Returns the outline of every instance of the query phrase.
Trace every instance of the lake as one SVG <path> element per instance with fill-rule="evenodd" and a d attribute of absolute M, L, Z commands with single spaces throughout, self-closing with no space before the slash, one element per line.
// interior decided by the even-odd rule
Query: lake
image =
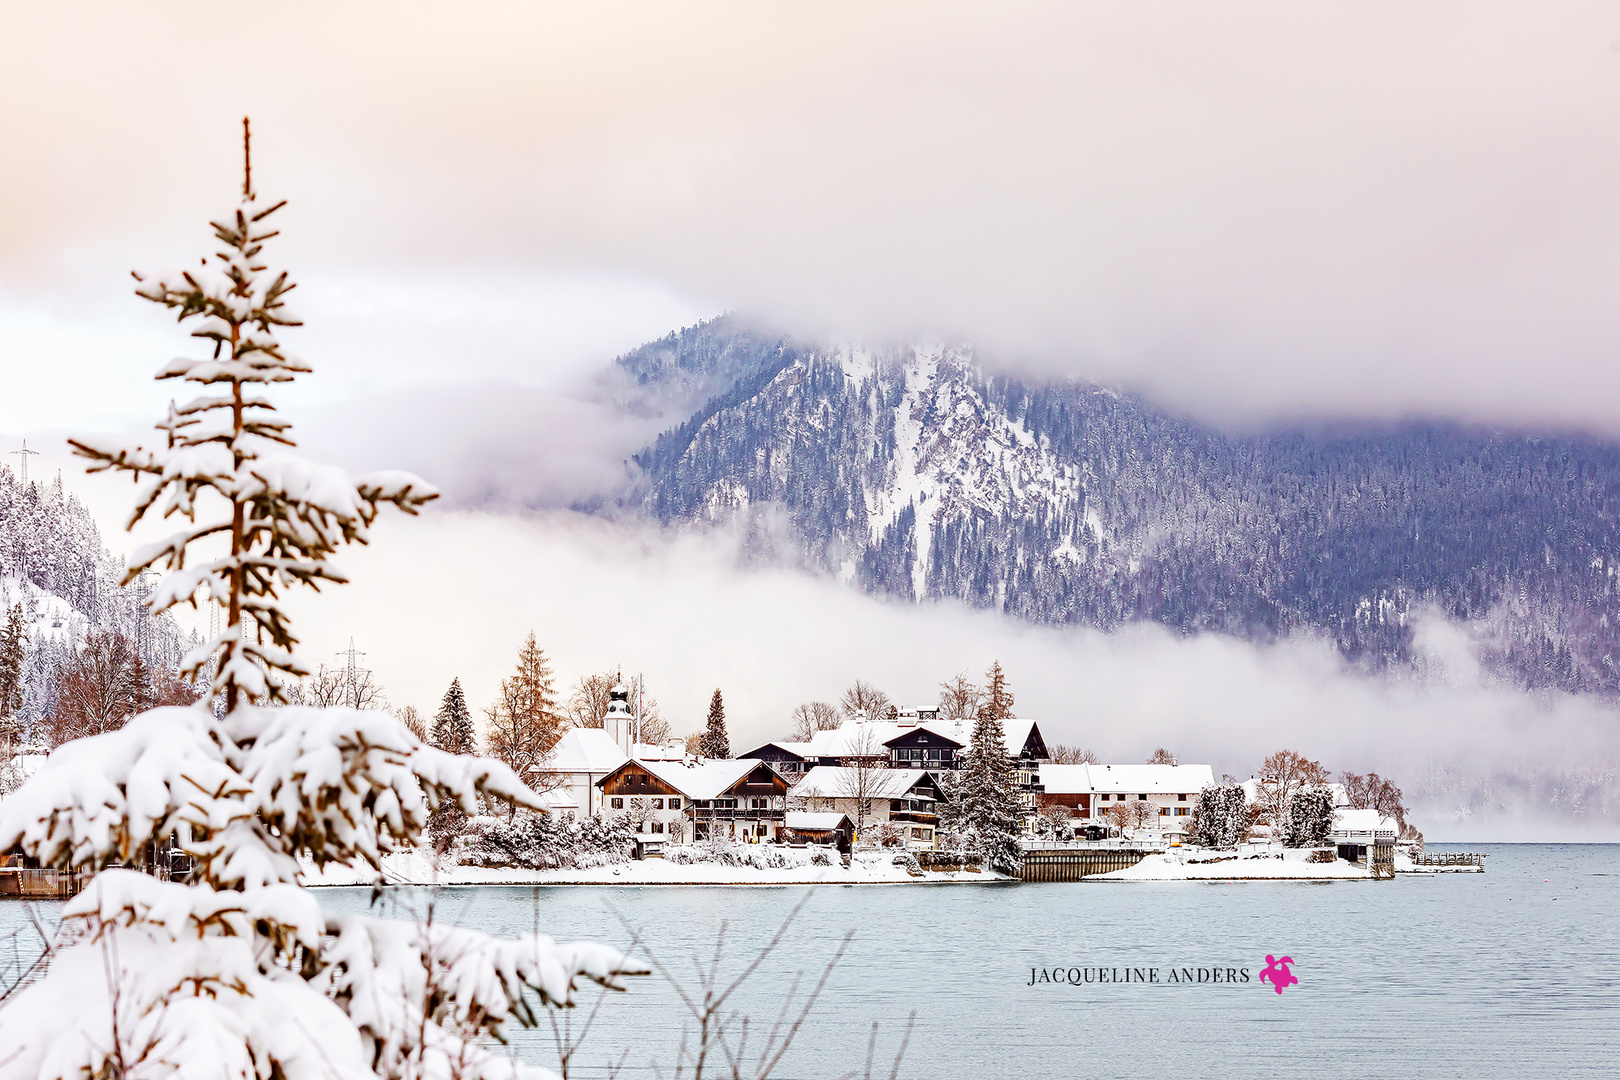
<path fill-rule="evenodd" d="M 494 932 L 540 929 L 561 939 L 627 940 L 622 917 L 687 985 L 695 985 L 693 957 L 712 955 L 722 923 L 728 927 L 722 969 L 735 971 L 753 957 L 807 891 L 810 899 L 778 951 L 733 999 L 760 1032 L 771 1024 L 794 972 L 804 970 L 812 982 L 847 931 L 856 934 L 806 1026 L 775 1075 L 785 1078 L 862 1074 L 872 1023 L 879 1024 L 873 1076 L 887 1077 L 909 1013 L 917 1016 L 900 1077 L 1405 1077 L 1614 1076 L 1620 1048 L 1620 845 L 1473 845 L 1490 853 L 1486 872 L 1378 882 L 1089 883 L 1044 885 L 797 887 L 486 887 L 447 889 L 438 896 L 436 916 Z M 685 1014 L 671 986 L 657 975 L 632 981 L 629 994 L 607 994 L 571 1072 L 598 1077 L 626 1051 L 621 1077 L 669 1075 Z M 552 1032 L 519 1032 L 513 1044 L 524 1059 L 556 1066 Z M 1257 979 L 1269 955 L 1291 957 L 1298 982 L 1279 994 Z M 321 899 L 332 907 L 364 909 L 367 890 L 324 890 Z M 18 923 L 21 905 L 0 905 L 0 931 Z M 1031 969 L 1061 969 L 1061 982 L 1031 981 Z M 571 1016 L 577 1025 L 600 994 L 593 988 Z M 401 901 L 419 905 L 427 897 L 416 890 Z"/>

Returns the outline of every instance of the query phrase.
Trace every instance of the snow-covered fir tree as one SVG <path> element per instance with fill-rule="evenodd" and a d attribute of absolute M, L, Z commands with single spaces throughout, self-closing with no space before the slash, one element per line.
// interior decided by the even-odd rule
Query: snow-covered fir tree
<path fill-rule="evenodd" d="M 23 671 L 27 634 L 22 607 L 20 602 L 4 613 L 4 622 L 0 626 L 0 727 L 14 724 L 16 716 L 23 704 Z"/>
<path fill-rule="evenodd" d="M 1194 834 L 1198 845 L 1210 848 L 1234 848 L 1247 837 L 1252 818 L 1242 785 L 1235 783 L 1220 783 L 1206 787 L 1200 792 L 1195 809 Z"/>
<path fill-rule="evenodd" d="M 953 774 L 946 774 L 949 798 L 941 813 L 941 828 L 961 834 L 970 850 L 980 855 L 992 868 L 1008 873 L 1017 871 L 1021 857 L 1018 839 L 1021 831 L 1022 809 L 1019 802 L 1015 763 L 1006 750 L 1004 720 L 1010 716 L 1013 698 L 998 661 L 987 674 L 986 699 L 975 721 L 971 742 L 962 759 L 962 766 Z"/>
<path fill-rule="evenodd" d="M 1332 829 L 1334 813 L 1333 800 L 1330 789 L 1320 784 L 1312 784 L 1294 793 L 1289 804 L 1284 830 L 1289 844 L 1296 847 L 1318 846 L 1326 842 Z"/>
<path fill-rule="evenodd" d="M 725 720 L 725 712 L 721 690 L 717 687 L 712 696 L 704 731 L 701 737 L 700 748 L 703 757 L 714 759 L 729 759 L 731 754 Z"/>
<path fill-rule="evenodd" d="M 443 699 L 440 708 L 435 716 L 430 737 L 432 745 L 448 753 L 465 755 L 476 753 L 476 736 L 464 693 L 459 683 L 459 678 L 454 678 Z"/>
<path fill-rule="evenodd" d="M 433 722 L 429 740 L 433 746 L 449 754 L 470 755 L 477 753 L 476 735 L 468 706 L 458 678 L 453 678 Z M 446 801 L 432 812 L 428 828 L 436 851 L 443 853 L 466 826 L 469 816 L 454 802 Z"/>
<path fill-rule="evenodd" d="M 414 845 L 433 809 L 451 802 L 471 813 L 482 798 L 538 808 L 538 798 L 501 762 L 449 754 L 420 742 L 386 712 L 279 705 L 287 680 L 306 670 L 278 593 L 285 587 L 342 581 L 326 559 L 340 544 L 362 541 L 382 502 L 410 510 L 433 494 L 418 478 L 396 472 L 358 477 L 291 456 L 287 424 L 274 416 L 267 391 L 308 369 L 282 354 L 276 329 L 297 324 L 283 306 L 288 276 L 267 273 L 262 244 L 276 234 L 264 223 L 282 204 L 260 207 L 247 168 L 236 212 L 214 223 L 218 266 L 142 284 L 140 295 L 175 309 L 214 350 L 210 359 L 173 361 L 159 374 L 201 384 L 202 396 L 170 411 L 154 445 L 129 447 L 85 439 L 74 444 L 101 466 L 137 475 L 137 521 L 153 506 L 185 519 L 180 533 L 134 553 L 129 574 L 151 565 L 168 570 L 150 602 L 158 609 L 206 596 L 228 613 L 224 633 L 185 660 L 191 672 L 219 663 L 203 703 L 150 709 L 117 730 L 68 743 L 0 807 L 0 851 L 16 846 L 49 866 L 99 872 L 61 912 L 65 926 L 43 975 L 11 997 L 0 1017 L 7 1080 L 164 1077 L 176 1080 L 351 1080 L 364 1077 L 501 1080 L 550 1075 L 494 1051 L 489 1041 L 505 1022 L 538 1023 L 540 1006 L 568 1004 L 582 978 L 617 987 L 627 964 L 615 949 L 587 943 L 559 944 L 539 933 L 507 940 L 448 925 L 327 911 L 300 885 L 301 861 L 376 868 L 385 854 Z M 189 885 L 119 868 L 176 842 L 195 862 Z"/>

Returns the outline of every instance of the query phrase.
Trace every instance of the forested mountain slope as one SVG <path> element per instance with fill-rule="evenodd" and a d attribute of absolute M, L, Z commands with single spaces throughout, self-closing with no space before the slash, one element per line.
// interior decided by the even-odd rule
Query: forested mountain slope
<path fill-rule="evenodd" d="M 188 643 L 173 620 L 164 615 L 154 619 L 141 603 L 151 588 L 149 580 L 120 588 L 124 564 L 106 551 L 93 520 L 83 504 L 64 490 L 61 481 L 21 483 L 9 468 L 0 464 L 0 607 L 22 606 L 27 628 L 23 707 L 18 715 L 26 729 L 50 709 L 53 677 L 65 656 L 82 644 L 89 630 L 117 632 L 134 643 L 147 663 L 164 672 L 175 670 Z"/>
<path fill-rule="evenodd" d="M 1419 663 L 1412 625 L 1426 606 L 1469 624 L 1489 668 L 1522 686 L 1620 692 L 1616 562 L 1620 557 L 1620 447 L 1587 438 L 1498 432 L 1441 422 L 1232 435 L 1165 413 L 1142 399 L 1083 382 L 1031 383 L 982 375 L 968 347 L 815 347 L 722 318 L 666 337 L 620 359 L 617 366 L 650 398 L 690 397 L 693 414 L 637 456 L 638 485 L 620 504 L 668 524 L 744 520 L 762 542 L 779 544 L 784 519 L 795 558 L 874 593 L 915 601 L 949 597 L 1037 622 L 1114 628 L 1142 619 L 1190 632 L 1217 631 L 1263 640 L 1300 632 L 1328 635 L 1348 659 L 1370 667 Z"/>

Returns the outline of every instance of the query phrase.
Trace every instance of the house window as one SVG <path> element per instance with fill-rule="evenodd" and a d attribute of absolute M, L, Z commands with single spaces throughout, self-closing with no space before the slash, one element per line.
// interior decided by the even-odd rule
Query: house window
<path fill-rule="evenodd" d="M 1148 794 L 1139 794 L 1138 797 L 1139 801 L 1148 801 Z"/>
<path fill-rule="evenodd" d="M 671 797 L 668 801 L 668 807 L 672 810 L 677 810 L 681 809 L 681 799 L 677 797 Z"/>
<path fill-rule="evenodd" d="M 655 810 L 660 810 L 664 809 L 664 800 L 661 798 L 654 798 L 652 801 L 652 808 Z"/>
<path fill-rule="evenodd" d="M 1190 809 L 1186 807 L 1177 807 L 1176 809 L 1175 816 L 1180 817 L 1190 816 Z"/>
<path fill-rule="evenodd" d="M 665 830 L 664 822 L 659 821 L 654 821 L 650 823 L 650 832 L 656 834 L 663 834 Z"/>
<path fill-rule="evenodd" d="M 1178 801 L 1182 802 L 1186 802 L 1189 798 L 1188 794 L 1178 794 Z"/>
<path fill-rule="evenodd" d="M 610 805 L 612 809 L 621 810 L 624 808 L 624 799 L 621 797 L 614 797 L 610 799 Z"/>
<path fill-rule="evenodd" d="M 911 837 L 914 839 L 920 840 L 924 839 L 924 830 L 920 828 L 911 828 Z"/>
<path fill-rule="evenodd" d="M 1159 809 L 1159 813 L 1161 817 L 1165 817 L 1170 816 L 1170 808 L 1166 806 L 1161 806 Z"/>

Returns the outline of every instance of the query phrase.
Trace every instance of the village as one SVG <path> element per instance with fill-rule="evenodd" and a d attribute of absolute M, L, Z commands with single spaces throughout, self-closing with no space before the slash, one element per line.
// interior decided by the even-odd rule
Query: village
<path fill-rule="evenodd" d="M 792 735 L 731 751 L 721 695 L 716 689 L 704 731 L 676 739 L 637 679 L 598 675 L 581 679 L 567 723 L 553 703 L 549 665 L 531 635 L 480 736 L 457 679 L 429 725 L 411 709 L 398 710 L 424 749 L 493 756 L 520 775 L 534 797 L 528 809 L 439 810 L 415 850 L 388 853 L 377 867 L 304 867 L 307 881 L 319 885 L 408 884 L 619 883 L 949 883 L 1236 879 L 1392 879 L 1396 873 L 1482 872 L 1484 856 L 1426 853 L 1422 835 L 1407 819 L 1399 787 L 1375 774 L 1341 773 L 1335 782 L 1323 765 L 1289 749 L 1270 754 L 1247 779 L 1216 775 L 1209 764 L 1184 763 L 1162 746 L 1141 762 L 1102 762 L 1090 750 L 1049 742 L 1037 721 L 1016 715 L 1006 673 L 996 661 L 979 687 L 963 673 L 941 684 L 940 699 L 929 706 L 902 706 L 859 679 L 837 706 L 813 702 L 796 709 Z M 0 860 L 0 897 L 73 896 L 84 874 L 41 866 L 16 847 Z M 183 829 L 153 843 L 133 864 L 162 878 L 186 880 L 193 867 Z M 1 768 L 0 804 L 57 753 L 49 746 L 14 743 Z M 382 711 L 383 702 L 363 698 L 370 674 L 358 669 L 325 687 L 358 713 Z"/>
<path fill-rule="evenodd" d="M 748 844 L 831 845 L 846 857 L 857 847 L 903 850 L 922 865 L 958 866 L 961 860 L 936 858 L 950 849 L 948 793 L 971 748 L 974 725 L 962 718 L 942 720 L 936 708 L 893 709 L 889 719 L 852 719 L 803 741 L 774 740 L 749 748 L 730 760 L 708 760 L 691 754 L 682 742 L 659 746 L 638 743 L 628 691 L 619 686 L 601 728 L 570 729 L 538 771 L 552 813 L 568 816 L 617 817 L 634 823 L 637 858 L 660 858 L 671 847 L 722 840 Z M 1054 761 L 1037 722 L 1009 716 L 1004 723 L 1007 752 L 1015 771 L 1022 862 L 1050 864 L 1057 851 L 1165 853 L 1213 844 L 1235 851 L 1240 847 L 1309 848 L 1322 867 L 1325 853 L 1365 876 L 1393 876 L 1397 841 L 1403 841 L 1408 865 L 1422 865 L 1422 838 L 1390 812 L 1363 805 L 1343 783 L 1323 785 L 1319 796 L 1304 776 L 1282 791 L 1275 776 L 1218 785 L 1210 766 L 1164 761 L 1136 764 Z M 1327 810 L 1309 836 L 1290 835 L 1288 821 L 1260 823 L 1262 801 L 1277 803 L 1327 798 Z M 1221 794 L 1234 787 L 1242 793 L 1239 814 L 1252 820 L 1240 836 L 1199 836 L 1198 822 L 1217 813 Z M 1031 880 L 1062 880 L 1070 876 L 1046 866 Z M 1097 865 L 1121 865 L 1117 859 L 1098 858 Z"/>

